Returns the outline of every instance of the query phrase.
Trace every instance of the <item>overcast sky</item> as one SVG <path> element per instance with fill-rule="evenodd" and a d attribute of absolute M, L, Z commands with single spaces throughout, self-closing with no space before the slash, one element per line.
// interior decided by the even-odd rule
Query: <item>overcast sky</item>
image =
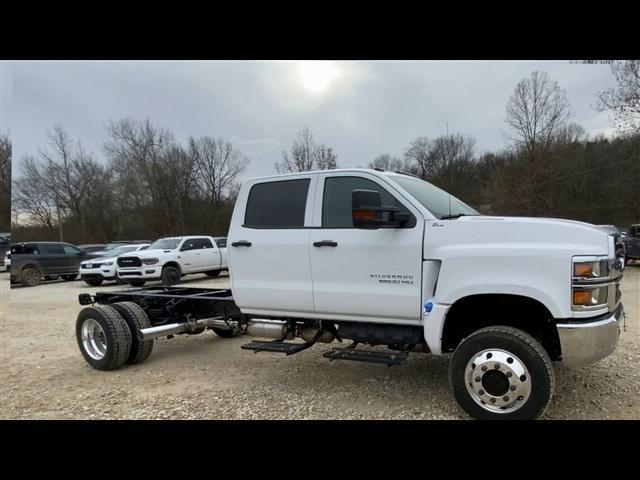
<path fill-rule="evenodd" d="M 104 126 L 108 120 L 127 116 L 139 119 L 149 118 L 152 122 L 170 129 L 181 142 L 191 135 L 208 135 L 228 138 L 250 158 L 251 162 L 245 177 L 275 173 L 274 164 L 291 145 L 297 132 L 305 126 L 310 127 L 316 140 L 334 148 L 340 166 L 364 166 L 378 154 L 402 155 L 410 141 L 417 136 L 436 136 L 450 131 L 471 135 L 477 140 L 477 153 L 504 148 L 506 102 L 517 82 L 535 70 L 545 71 L 565 89 L 575 114 L 573 120 L 592 134 L 611 132 L 609 118 L 593 109 L 597 92 L 612 84 L 613 78 L 608 65 L 572 64 L 568 62 L 389 61 L 363 62 L 249 62 L 245 61 L 163 62 L 152 61 L 104 62 L 1 62 L 0 67 L 0 132 L 11 132 L 14 164 L 26 154 L 35 154 L 38 147 L 46 146 L 46 130 L 58 122 L 99 159 L 103 159 L 102 145 L 106 138 Z"/>

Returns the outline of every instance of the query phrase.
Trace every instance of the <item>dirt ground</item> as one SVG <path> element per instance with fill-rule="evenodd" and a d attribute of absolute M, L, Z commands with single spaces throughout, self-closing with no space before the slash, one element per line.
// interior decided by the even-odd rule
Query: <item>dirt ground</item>
<path fill-rule="evenodd" d="M 81 307 L 76 300 L 79 293 L 123 288 L 116 286 L 90 287 L 80 281 L 71 282 L 55 281 L 32 288 L 9 288 L 8 274 L 0 275 L 0 419 L 388 419 L 463 419 L 468 417 L 457 406 L 450 392 L 447 376 L 449 356 L 412 355 L 403 365 L 392 367 L 352 362 L 331 362 L 320 355 L 331 346 L 320 345 L 291 357 L 267 353 L 256 354 L 239 348 L 249 338 L 223 339 L 208 331 L 201 335 L 179 335 L 170 340 L 159 339 L 150 358 L 144 363 L 109 372 L 96 371 L 88 366 L 79 352 L 75 336 L 75 318 Z M 554 399 L 543 419 L 640 419 L 640 266 L 628 266 L 622 285 L 627 327 L 614 354 L 594 365 L 575 370 L 557 369 L 557 385 Z M 213 279 L 198 275 L 183 282 L 185 286 L 228 287 L 228 277 Z"/>

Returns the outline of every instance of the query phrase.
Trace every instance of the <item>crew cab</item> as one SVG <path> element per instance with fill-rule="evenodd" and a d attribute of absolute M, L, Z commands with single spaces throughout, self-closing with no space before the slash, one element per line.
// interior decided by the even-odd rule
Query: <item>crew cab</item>
<path fill-rule="evenodd" d="M 554 364 L 572 367 L 587 365 L 608 356 L 616 348 L 624 315 L 619 286 L 624 268 L 621 241 L 590 224 L 558 219 L 484 216 L 460 200 L 429 183 L 405 173 L 360 169 L 343 169 L 256 178 L 245 183 L 239 192 L 228 233 L 231 290 L 156 288 L 80 295 L 79 302 L 87 306 L 77 318 L 77 338 L 84 357 L 96 369 L 112 369 L 125 363 L 136 363 L 144 348 L 158 336 L 199 332 L 208 327 L 224 337 L 244 333 L 269 340 L 254 340 L 241 347 L 249 351 L 295 354 L 321 342 L 352 341 L 346 348 L 323 349 L 324 358 L 398 365 L 415 351 L 438 355 L 452 353 L 449 371 L 451 390 L 459 405 L 472 417 L 486 419 L 528 419 L 540 417 L 552 398 L 555 382 Z M 126 336 L 113 330 L 113 321 L 133 332 L 130 348 Z M 92 350 L 100 330 L 104 333 L 104 349 Z"/>
<path fill-rule="evenodd" d="M 217 242 L 224 239 L 207 236 L 180 236 L 162 238 L 152 243 L 146 250 L 127 255 L 122 255 L 117 258 L 117 276 L 122 280 L 134 286 L 143 286 L 147 281 L 160 280 L 165 285 L 172 285 L 179 282 L 182 276 L 195 273 L 203 273 L 213 277 L 218 276 L 222 270 L 228 270 L 226 247 L 219 247 Z"/>
<path fill-rule="evenodd" d="M 106 252 L 103 256 L 89 259 L 81 262 L 80 269 L 80 273 L 81 279 L 91 286 L 99 286 L 105 281 L 115 281 L 123 283 L 117 276 L 117 260 L 118 256 L 147 249 L 151 243 L 145 243 L 141 244 L 126 244 L 120 245 Z"/>

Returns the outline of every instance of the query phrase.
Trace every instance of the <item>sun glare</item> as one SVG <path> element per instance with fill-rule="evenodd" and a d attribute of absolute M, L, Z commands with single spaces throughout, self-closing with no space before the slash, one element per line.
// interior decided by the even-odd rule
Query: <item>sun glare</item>
<path fill-rule="evenodd" d="M 340 71 L 330 61 L 306 61 L 300 63 L 299 71 L 300 77 L 305 88 L 312 93 L 319 93 L 325 91 L 333 81 L 341 76 Z"/>

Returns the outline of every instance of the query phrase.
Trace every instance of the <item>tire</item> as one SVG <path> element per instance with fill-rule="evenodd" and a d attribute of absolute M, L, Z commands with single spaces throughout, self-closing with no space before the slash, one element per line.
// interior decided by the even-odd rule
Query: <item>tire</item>
<path fill-rule="evenodd" d="M 141 287 L 147 282 L 144 280 L 128 280 L 128 283 L 133 286 L 136 287 Z"/>
<path fill-rule="evenodd" d="M 37 268 L 33 267 L 25 267 L 22 271 L 21 282 L 23 286 L 30 287 L 38 286 L 41 282 L 42 278 L 41 272 Z"/>
<path fill-rule="evenodd" d="M 83 357 L 92 368 L 104 371 L 116 369 L 126 362 L 130 354 L 132 339 L 130 330 L 126 322 L 116 309 L 106 305 L 95 305 L 81 309 L 76 322 L 76 338 Z M 90 341 L 93 337 L 94 342 Z"/>
<path fill-rule="evenodd" d="M 449 372 L 450 385 L 457 403 L 472 417 L 478 419 L 534 419 L 539 417 L 546 409 L 553 395 L 555 380 L 553 365 L 548 354 L 539 342 L 526 332 L 512 327 L 502 326 L 493 326 L 480 329 L 463 340 L 456 350 L 451 361 Z"/>
<path fill-rule="evenodd" d="M 236 329 L 228 330 L 216 328 L 212 328 L 212 329 L 216 334 L 217 335 L 223 338 L 235 338 L 241 336 L 244 332 L 240 329 Z"/>
<path fill-rule="evenodd" d="M 127 282 L 120 277 L 116 274 L 115 279 L 116 284 L 121 285 L 123 285 L 127 283 Z"/>
<path fill-rule="evenodd" d="M 147 314 L 139 305 L 133 302 L 118 302 L 111 305 L 122 317 L 129 327 L 131 334 L 131 344 L 130 353 L 124 364 L 134 364 L 141 363 L 149 357 L 153 349 L 154 343 L 154 339 L 142 341 L 138 338 L 138 331 L 144 328 L 148 328 L 152 326 Z"/>
<path fill-rule="evenodd" d="M 213 270 L 205 272 L 206 275 L 210 277 L 217 277 L 220 275 L 221 271 L 222 270 Z"/>
<path fill-rule="evenodd" d="M 49 275 L 44 277 L 45 280 L 56 280 L 60 277 L 57 275 Z"/>
<path fill-rule="evenodd" d="M 171 266 L 166 266 L 162 269 L 161 278 L 162 284 L 165 286 L 170 286 L 179 283 L 181 276 L 180 270 L 178 268 Z"/>
<path fill-rule="evenodd" d="M 86 279 L 85 282 L 86 283 L 91 286 L 99 286 L 103 283 L 103 279 Z"/>
<path fill-rule="evenodd" d="M 71 281 L 75 280 L 78 276 L 78 274 L 71 274 L 67 275 L 62 275 L 63 280 L 66 281 Z"/>

